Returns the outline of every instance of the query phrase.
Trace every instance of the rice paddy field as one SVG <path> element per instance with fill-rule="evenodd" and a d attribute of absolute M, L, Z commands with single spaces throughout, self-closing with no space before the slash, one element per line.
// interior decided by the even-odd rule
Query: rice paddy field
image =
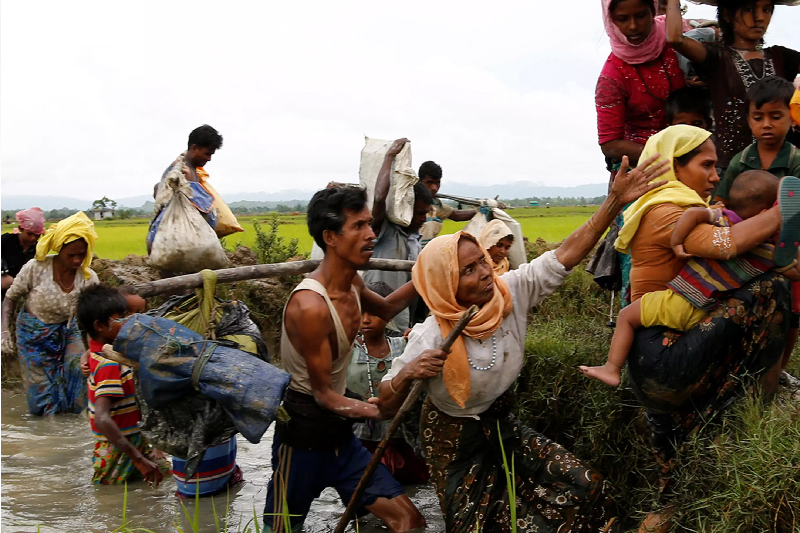
<path fill-rule="evenodd" d="M 540 237 L 549 242 L 557 242 L 562 240 L 589 218 L 598 206 L 583 207 L 519 208 L 507 210 L 509 214 L 521 224 L 524 236 L 533 241 Z M 138 255 L 146 255 L 145 239 L 150 219 L 136 218 L 135 219 L 100 221 L 96 222 L 96 229 L 99 236 L 95 252 L 99 257 L 107 259 L 121 259 L 131 254 Z M 307 230 L 305 214 L 291 215 L 278 215 L 281 222 L 280 233 L 287 241 L 294 238 L 298 239 L 300 252 L 310 253 L 313 241 Z M 244 232 L 232 235 L 225 239 L 225 243 L 228 248 L 234 248 L 238 244 L 252 247 L 255 237 L 253 222 L 257 221 L 264 227 L 270 223 L 272 214 L 239 217 L 240 224 L 245 228 Z M 444 225 L 443 233 L 452 233 L 463 227 L 466 223 L 453 222 L 448 220 Z M 3 232 L 11 231 L 15 226 L 3 224 Z"/>

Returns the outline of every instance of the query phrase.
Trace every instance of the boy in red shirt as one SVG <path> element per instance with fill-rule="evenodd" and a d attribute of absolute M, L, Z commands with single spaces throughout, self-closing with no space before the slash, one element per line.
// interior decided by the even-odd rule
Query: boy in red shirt
<path fill-rule="evenodd" d="M 77 318 L 82 330 L 91 337 L 90 346 L 88 392 L 90 423 L 96 439 L 93 457 L 94 474 L 92 480 L 94 484 L 110 484 L 123 483 L 134 478 L 139 474 L 151 485 L 156 486 L 161 482 L 166 465 L 156 464 L 164 461 L 153 457 L 153 451 L 139 429 L 140 414 L 136 400 L 132 369 L 101 356 L 103 344 L 113 344 L 126 318 L 128 310 L 128 301 L 118 290 L 102 284 L 90 287 L 81 293 L 77 306 Z"/>

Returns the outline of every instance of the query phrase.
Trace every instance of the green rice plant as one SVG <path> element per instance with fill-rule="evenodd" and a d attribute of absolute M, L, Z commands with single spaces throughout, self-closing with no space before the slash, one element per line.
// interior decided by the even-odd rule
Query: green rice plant
<path fill-rule="evenodd" d="M 505 452 L 499 419 L 497 425 L 498 436 L 501 452 L 509 499 L 509 509 L 511 524 L 511 533 L 517 533 L 516 504 L 517 498 L 516 493 L 516 480 L 514 460 L 514 454 L 512 450 L 511 465 L 509 469 L 509 463 Z"/>

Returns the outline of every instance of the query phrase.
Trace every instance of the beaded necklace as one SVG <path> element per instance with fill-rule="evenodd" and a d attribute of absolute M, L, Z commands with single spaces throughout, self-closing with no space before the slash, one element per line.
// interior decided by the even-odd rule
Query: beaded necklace
<path fill-rule="evenodd" d="M 370 355 L 367 346 L 366 341 L 361 334 L 358 343 L 361 348 L 367 356 L 367 373 L 369 393 L 371 398 L 376 397 L 373 385 L 373 382 L 371 374 L 371 360 L 376 359 L 378 362 L 376 368 L 380 363 L 384 363 L 384 370 L 386 367 L 386 358 L 380 359 L 374 357 Z M 386 356 L 387 358 L 391 356 L 391 345 L 389 345 L 389 350 Z M 377 370 L 382 371 L 382 368 Z M 387 339 L 387 344 L 389 344 Z"/>
<path fill-rule="evenodd" d="M 632 65 L 645 89 L 648 94 L 654 98 L 662 102 L 666 102 L 666 101 L 673 90 L 673 87 L 670 75 L 662 55 L 660 59 L 661 64 L 663 71 L 666 75 L 666 79 L 668 83 L 669 90 L 666 97 L 662 98 L 654 94 L 649 87 L 646 82 L 639 69 L 639 65 Z"/>
<path fill-rule="evenodd" d="M 491 338 L 492 344 L 492 353 L 493 351 L 492 359 L 489 365 L 483 367 L 479 367 L 475 365 L 470 357 L 468 351 L 467 354 L 468 362 L 473 369 L 480 371 L 487 371 L 491 369 L 495 365 L 497 358 L 497 352 L 496 339 L 494 333 Z"/>

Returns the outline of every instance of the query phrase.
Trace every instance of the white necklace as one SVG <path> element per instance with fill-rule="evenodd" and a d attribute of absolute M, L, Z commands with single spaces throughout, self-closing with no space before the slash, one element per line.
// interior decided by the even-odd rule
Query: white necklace
<path fill-rule="evenodd" d="M 490 364 L 484 367 L 479 367 L 475 365 L 469 356 L 469 353 L 467 353 L 468 361 L 471 367 L 476 370 L 481 371 L 486 371 L 491 369 L 495 365 L 497 358 L 497 351 L 495 335 L 493 334 L 491 338 L 492 344 L 492 350 L 493 354 Z"/>

